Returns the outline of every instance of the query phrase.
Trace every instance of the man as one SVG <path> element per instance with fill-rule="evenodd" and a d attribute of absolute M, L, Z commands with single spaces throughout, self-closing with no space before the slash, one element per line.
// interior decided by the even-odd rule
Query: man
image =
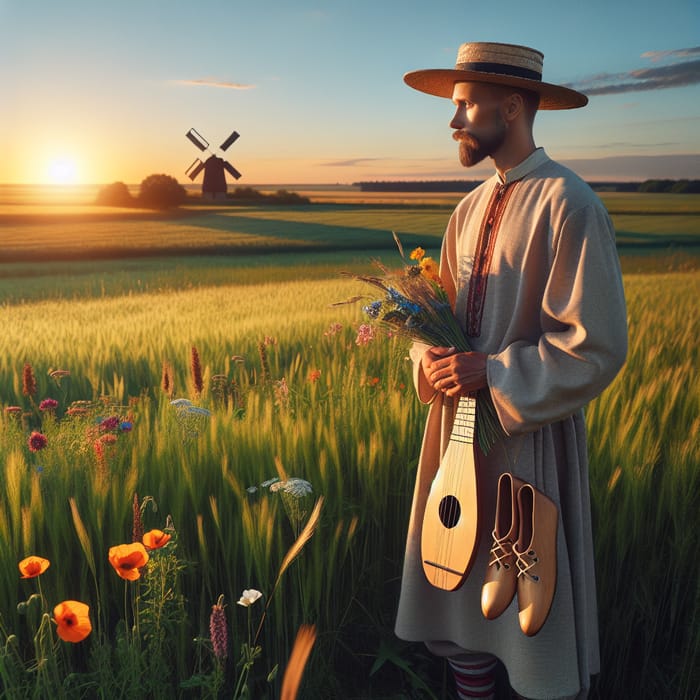
<path fill-rule="evenodd" d="M 455 673 L 460 698 L 495 696 L 494 673 L 498 659 L 503 662 L 516 697 L 541 698 L 586 697 L 591 675 L 599 671 L 598 635 L 585 428 L 582 408 L 609 384 L 623 365 L 627 349 L 626 309 L 612 225 L 599 199 L 581 179 L 536 148 L 532 131 L 536 110 L 583 107 L 588 99 L 576 91 L 541 81 L 543 54 L 527 47 L 488 43 L 466 43 L 460 47 L 455 70 L 425 70 L 408 73 L 404 79 L 409 86 L 426 93 L 452 99 L 457 110 L 450 125 L 459 144 L 459 160 L 467 168 L 490 156 L 497 172 L 461 201 L 450 219 L 442 245 L 440 275 L 473 352 L 458 353 L 452 348 L 413 347 L 414 377 L 420 400 L 430 403 L 410 519 L 396 631 L 401 639 L 425 642 L 433 653 L 447 657 Z M 446 591 L 428 583 L 421 558 L 421 534 L 427 496 L 448 442 L 458 398 L 479 390 L 489 391 L 504 434 L 486 455 L 476 449 L 481 527 L 474 562 L 462 587 Z M 546 506 L 554 513 L 554 528 L 540 536 L 551 536 L 551 553 L 542 545 L 543 557 L 557 563 L 549 577 L 550 598 L 541 604 L 540 620 L 533 628 L 521 594 L 528 579 L 536 587 L 539 579 L 527 571 L 525 548 L 497 539 L 496 507 L 520 515 L 521 538 L 527 499 L 504 503 L 498 477 L 505 473 L 515 485 L 530 484 L 536 497 L 529 516 L 541 531 Z M 509 594 L 496 605 L 487 583 L 495 574 L 510 574 L 518 595 Z M 505 553 L 510 557 L 510 568 L 501 566 Z"/>

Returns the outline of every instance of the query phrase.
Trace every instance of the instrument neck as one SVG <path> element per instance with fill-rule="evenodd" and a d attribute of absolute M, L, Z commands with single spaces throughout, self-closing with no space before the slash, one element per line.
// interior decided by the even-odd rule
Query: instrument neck
<path fill-rule="evenodd" d="M 461 396 L 459 400 L 452 429 L 450 440 L 473 445 L 475 432 L 476 414 L 476 398 L 469 396 Z"/>

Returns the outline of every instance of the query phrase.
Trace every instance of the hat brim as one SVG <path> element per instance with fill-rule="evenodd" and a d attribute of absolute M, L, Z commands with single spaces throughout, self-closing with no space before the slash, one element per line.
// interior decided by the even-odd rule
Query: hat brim
<path fill-rule="evenodd" d="M 477 82 L 509 86 L 528 90 L 539 94 L 540 98 L 539 109 L 548 110 L 575 109 L 585 106 L 588 102 L 588 98 L 583 94 L 572 89 L 536 80 L 480 71 L 474 71 L 451 69 L 427 69 L 408 72 L 404 76 L 404 82 L 411 87 L 422 92 L 440 97 L 451 99 L 455 82 Z"/>

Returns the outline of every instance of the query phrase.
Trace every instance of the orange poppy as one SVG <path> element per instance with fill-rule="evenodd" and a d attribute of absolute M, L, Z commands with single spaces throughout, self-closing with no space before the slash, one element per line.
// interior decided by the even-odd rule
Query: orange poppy
<path fill-rule="evenodd" d="M 160 548 L 166 545 L 171 540 L 171 535 L 157 529 L 153 529 L 143 535 L 143 543 L 147 548 L 152 550 Z"/>
<path fill-rule="evenodd" d="M 92 626 L 89 617 L 89 606 L 79 601 L 67 600 L 55 606 L 54 611 L 54 620 L 57 626 L 57 634 L 63 641 L 75 643 L 79 642 L 86 638 L 92 630 Z"/>
<path fill-rule="evenodd" d="M 137 580 L 140 576 L 140 569 L 146 565 L 149 559 L 149 556 L 143 544 L 139 542 L 114 546 L 109 549 L 108 560 L 120 577 L 132 581 Z"/>
<path fill-rule="evenodd" d="M 21 578 L 34 578 L 44 573 L 50 564 L 49 560 L 36 556 L 28 556 L 19 563 L 19 569 L 22 575 Z"/>

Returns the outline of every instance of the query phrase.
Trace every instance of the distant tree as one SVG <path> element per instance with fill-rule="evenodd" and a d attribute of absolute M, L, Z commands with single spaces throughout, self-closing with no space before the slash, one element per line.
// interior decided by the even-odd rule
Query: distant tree
<path fill-rule="evenodd" d="M 279 190 L 272 196 L 275 201 L 275 203 L 283 205 L 289 205 L 306 204 L 310 203 L 309 198 L 302 196 L 295 192 L 291 192 L 284 189 Z"/>
<path fill-rule="evenodd" d="M 297 193 L 288 191 L 283 189 L 271 194 L 265 194 L 251 187 L 237 187 L 233 192 L 228 195 L 229 200 L 244 204 L 248 203 L 276 205 L 285 205 L 310 204 L 309 198 L 301 196 Z"/>
<path fill-rule="evenodd" d="M 140 205 L 147 208 L 160 209 L 164 209 L 176 207 L 185 202 L 187 195 L 186 191 L 183 186 L 178 183 L 176 179 L 171 176 L 163 174 L 153 174 L 145 178 L 141 183 L 138 199 Z"/>
<path fill-rule="evenodd" d="M 700 193 L 700 180 L 678 180 L 672 187 L 670 191 L 673 193 L 686 194 L 695 194 Z"/>
<path fill-rule="evenodd" d="M 104 206 L 125 207 L 134 206 L 134 198 L 126 185 L 122 182 L 114 182 L 100 188 L 96 197 L 95 204 Z"/>
<path fill-rule="evenodd" d="M 265 195 L 252 187 L 236 187 L 234 191 L 228 195 L 230 199 L 243 200 L 250 201 L 261 200 L 265 198 Z"/>
<path fill-rule="evenodd" d="M 644 181 L 639 185 L 639 192 L 662 193 L 670 192 L 675 181 L 668 179 L 652 179 Z"/>

